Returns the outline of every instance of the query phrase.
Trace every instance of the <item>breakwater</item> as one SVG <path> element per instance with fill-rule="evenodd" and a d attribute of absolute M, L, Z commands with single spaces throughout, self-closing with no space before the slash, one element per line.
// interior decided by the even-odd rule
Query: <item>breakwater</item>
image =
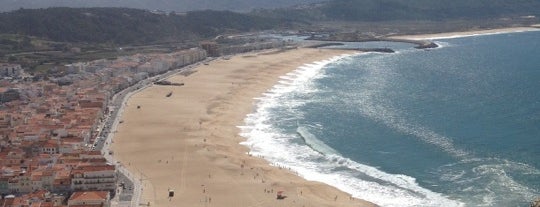
<path fill-rule="evenodd" d="M 399 42 L 415 44 L 415 48 L 420 49 L 424 49 L 437 48 L 438 46 L 437 44 L 429 40 L 416 40 L 396 38 L 368 36 L 348 33 L 343 34 L 336 34 L 328 36 L 312 36 L 306 40 L 313 40 L 329 42 L 369 42 L 378 41 Z M 322 43 L 315 46 L 315 48 L 322 47 L 338 45 L 343 43 Z"/>

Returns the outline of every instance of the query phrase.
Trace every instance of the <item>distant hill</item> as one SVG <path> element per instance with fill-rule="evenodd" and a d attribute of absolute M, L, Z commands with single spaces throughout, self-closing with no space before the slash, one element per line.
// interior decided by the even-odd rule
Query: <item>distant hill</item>
<path fill-rule="evenodd" d="M 274 28 L 286 23 L 272 18 L 260 17 L 226 11 L 196 11 L 183 14 L 157 14 L 144 10 L 120 8 L 50 8 L 48 9 L 22 9 L 11 12 L 0 13 L 0 33 L 7 34 L 15 34 L 35 36 L 58 42 L 112 43 L 119 44 L 150 44 L 156 42 L 178 41 L 212 37 L 227 32 L 243 32 Z"/>
<path fill-rule="evenodd" d="M 494 18 L 508 16 L 533 15 L 537 16 L 540 15 L 540 0 L 332 0 L 307 8 L 298 9 L 296 8 L 288 8 L 273 10 L 256 10 L 257 15 L 272 17 L 280 17 L 297 20 L 326 20 L 359 21 L 381 21 L 404 20 L 438 20 L 461 19 L 481 19 Z"/>
<path fill-rule="evenodd" d="M 309 4 L 289 8 L 269 9 L 256 9 L 249 13 L 237 13 L 229 11 L 218 11 L 204 10 L 177 14 L 172 12 L 158 13 L 147 10 L 120 8 L 68 8 L 64 7 L 43 9 L 20 9 L 9 12 L 0 13 L 0 34 L 13 34 L 33 36 L 59 42 L 107 43 L 122 44 L 149 44 L 160 42 L 192 40 L 211 37 L 224 33 L 242 32 L 281 28 L 299 24 L 307 25 L 321 21 L 368 22 L 403 20 L 437 21 L 442 20 L 473 20 L 477 22 L 487 19 L 500 19 L 501 17 L 540 16 L 540 0 L 331 0 L 326 2 Z M 190 2 L 200 4 L 207 2 L 209 6 L 222 8 L 226 5 L 232 7 L 249 2 L 248 0 L 199 0 Z M 264 0 L 251 0 L 251 2 L 258 2 L 257 6 L 276 6 L 280 2 L 313 2 L 317 0 L 276 0 L 270 1 Z M 150 1 L 136 0 L 71 0 L 75 2 L 91 2 L 95 1 L 112 2 L 126 2 L 141 3 Z M 156 5 L 170 3 L 172 8 L 173 0 L 156 0 Z M 13 2 L 24 2 L 28 0 L 4 0 L 2 4 Z M 31 0 L 37 3 L 49 2 L 53 0 Z"/>
<path fill-rule="evenodd" d="M 37 8 L 60 7 L 115 7 L 134 8 L 152 10 L 175 11 L 181 12 L 199 10 L 219 10 L 242 11 L 248 11 L 259 8 L 274 8 L 287 7 L 302 4 L 306 4 L 324 1 L 322 0 L 2 0 L 0 3 L 0 11 L 7 11 L 16 10 L 20 8 L 33 9 Z"/>

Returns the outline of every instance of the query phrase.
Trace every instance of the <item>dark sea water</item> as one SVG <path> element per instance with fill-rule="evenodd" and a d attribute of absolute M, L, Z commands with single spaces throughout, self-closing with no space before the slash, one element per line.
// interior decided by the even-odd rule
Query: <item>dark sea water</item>
<path fill-rule="evenodd" d="M 540 32 L 523 32 L 436 40 L 442 47 L 429 50 L 418 50 L 407 44 L 377 42 L 368 46 L 391 47 L 399 51 L 394 54 L 371 53 L 338 57 L 325 61 L 305 65 L 283 77 L 281 82 L 259 99 L 256 111 L 247 117 L 245 126 L 240 127 L 253 154 L 261 156 L 275 164 L 288 167 L 307 179 L 325 182 L 353 195 L 383 206 L 528 206 L 529 202 L 540 195 Z"/>

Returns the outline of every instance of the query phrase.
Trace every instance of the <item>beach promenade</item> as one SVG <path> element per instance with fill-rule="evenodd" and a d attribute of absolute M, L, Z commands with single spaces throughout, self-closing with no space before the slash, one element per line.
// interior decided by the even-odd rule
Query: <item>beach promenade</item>
<path fill-rule="evenodd" d="M 197 67 L 196 72 L 188 76 L 178 75 L 168 78 L 170 82 L 184 83 L 184 86 L 151 86 L 131 95 L 125 103 L 121 117 L 122 123 L 118 124 L 112 145 L 115 160 L 129 171 L 131 176 L 140 183 L 142 195 L 138 203 L 142 206 L 232 206 L 373 206 L 373 204 L 357 199 L 330 186 L 321 183 L 307 181 L 286 170 L 271 166 L 263 159 L 250 156 L 246 147 L 239 144 L 245 139 L 239 136 L 238 125 L 242 125 L 246 115 L 254 109 L 254 99 L 276 84 L 280 77 L 304 64 L 337 56 L 351 51 L 308 49 L 294 49 L 286 51 L 252 53 L 235 56 L 229 59 L 219 59 Z M 277 200 L 276 196 L 279 191 L 287 198 Z M 170 197 L 168 192 L 174 192 L 174 196 Z"/>
<path fill-rule="evenodd" d="M 133 95 L 153 85 L 153 81 L 164 80 L 172 76 L 189 73 L 196 67 L 213 59 L 209 59 L 177 69 L 171 70 L 165 73 L 147 79 L 142 81 L 119 92 L 113 96 L 109 105 L 111 112 L 105 116 L 105 121 L 99 126 L 100 134 L 93 144 L 95 149 L 101 151 L 104 157 L 110 163 L 115 164 L 117 168 L 118 184 L 122 183 L 122 186 L 117 186 L 117 193 L 111 201 L 111 206 L 118 207 L 123 207 L 138 206 L 140 203 L 140 198 L 142 191 L 141 184 L 142 182 L 141 177 L 136 175 L 128 170 L 118 161 L 114 158 L 114 151 L 110 148 L 114 142 L 114 135 L 116 132 L 119 124 L 123 122 L 122 117 L 123 112 L 126 105 L 126 101 Z"/>

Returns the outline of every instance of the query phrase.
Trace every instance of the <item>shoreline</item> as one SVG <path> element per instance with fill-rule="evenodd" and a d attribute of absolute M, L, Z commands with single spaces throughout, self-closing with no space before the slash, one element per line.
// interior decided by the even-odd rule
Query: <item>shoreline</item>
<path fill-rule="evenodd" d="M 113 146 L 115 158 L 137 178 L 142 182 L 142 192 L 141 203 L 153 206 L 178 206 L 178 204 L 228 206 L 265 206 L 269 205 L 304 206 L 376 206 L 368 202 L 357 199 L 352 199 L 350 195 L 323 183 L 308 181 L 287 170 L 272 166 L 266 160 L 249 155 L 249 149 L 239 143 L 247 140 L 239 135 L 240 130 L 237 126 L 243 125 L 246 115 L 253 112 L 255 99 L 278 83 L 280 76 L 295 70 L 302 65 L 354 52 L 341 50 L 306 49 L 302 48 L 274 53 L 262 52 L 237 55 L 227 60 L 220 59 L 195 68 L 198 72 L 188 76 L 176 75 L 167 79 L 173 82 L 184 82 L 186 86 L 176 87 L 160 86 L 154 85 L 132 95 L 126 103 L 122 118 L 123 122 L 118 128 Z M 276 200 L 276 191 L 282 191 L 287 198 L 282 200 Z M 175 195 L 171 199 L 167 197 L 168 190 L 175 190 Z"/>
<path fill-rule="evenodd" d="M 301 203 L 310 205 L 316 203 L 316 206 L 333 206 L 337 204 L 331 196 L 328 196 L 328 191 L 340 196 L 349 198 L 351 195 L 343 192 L 332 186 L 323 183 L 308 181 L 300 176 L 294 175 L 294 172 L 279 168 L 263 158 L 254 158 L 249 155 L 250 149 L 241 143 L 248 139 L 240 136 L 241 129 L 237 126 L 245 126 L 244 120 L 248 114 L 254 112 L 246 109 L 253 109 L 256 105 L 254 100 L 277 84 L 280 79 L 279 77 L 295 70 L 301 65 L 323 60 L 345 54 L 353 54 L 353 51 L 330 49 L 315 49 L 308 49 L 304 48 L 299 50 L 306 50 L 319 51 L 318 58 L 297 60 L 294 67 L 281 68 L 278 72 L 270 74 L 273 77 L 264 77 L 263 81 L 260 80 L 261 76 L 257 73 L 255 77 L 250 77 L 244 82 L 238 79 L 244 74 L 226 74 L 233 75 L 231 84 L 234 89 L 225 92 L 227 94 L 216 94 L 210 101 L 205 110 L 198 110 L 205 116 L 200 116 L 190 124 L 185 124 L 183 128 L 168 135 L 174 135 L 179 134 L 192 136 L 194 132 L 196 137 L 202 139 L 202 143 L 198 143 L 193 138 L 189 138 L 189 142 L 192 146 L 184 148 L 184 153 L 189 150 L 206 159 L 217 159 L 221 156 L 227 160 L 228 158 L 228 166 L 222 166 L 224 161 L 220 161 L 217 167 L 221 170 L 229 170 L 231 164 L 236 165 L 240 165 L 241 175 L 245 176 L 246 159 L 250 159 L 249 165 L 251 170 L 258 170 L 252 180 L 260 179 L 262 184 L 247 182 L 243 183 L 239 188 L 251 189 L 258 188 L 254 186 L 268 186 L 268 182 L 272 181 L 270 186 L 274 186 L 278 183 L 281 190 L 285 190 L 285 194 L 294 200 L 290 205 Z M 112 146 L 115 152 L 113 160 L 119 160 L 120 168 L 128 169 L 127 174 L 133 178 L 135 185 L 141 182 L 142 190 L 142 196 L 132 201 L 140 200 L 140 204 L 148 204 L 160 206 L 168 204 L 170 206 L 175 204 L 175 200 L 179 203 L 180 198 L 173 198 L 167 202 L 168 197 L 157 197 L 158 191 L 163 191 L 162 184 L 154 185 L 153 180 L 164 178 L 155 178 L 151 177 L 147 174 L 145 164 L 137 164 L 140 155 L 134 155 L 132 147 L 125 146 L 133 134 L 123 134 L 122 132 L 126 130 L 132 130 L 133 126 L 125 126 L 135 120 L 124 118 L 125 114 L 117 118 L 119 119 L 126 120 L 127 124 L 118 124 L 119 130 L 114 139 L 117 143 Z M 454 38 L 473 36 L 532 31 L 540 31 L 540 28 L 530 27 L 518 27 L 514 28 L 510 28 L 487 30 L 416 35 L 392 36 L 388 39 L 396 38 L 415 41 Z M 252 61 L 262 56 L 277 56 L 289 53 L 294 53 L 295 49 L 283 51 L 277 50 L 256 52 L 241 54 L 225 59 L 216 59 L 209 62 L 211 64 L 197 64 L 190 69 L 198 73 L 202 70 L 220 70 L 213 65 L 227 62 L 232 64 L 239 59 L 246 61 Z M 226 105 L 230 106 L 235 101 L 225 97 L 231 95 L 235 95 L 237 89 L 250 91 L 248 96 L 243 99 L 251 97 L 249 105 L 245 100 L 240 104 L 243 109 L 234 109 L 234 111 L 243 110 L 241 118 L 236 118 L 235 121 L 228 120 L 229 128 L 224 126 L 222 122 L 218 124 L 211 120 L 214 115 L 225 116 L 230 116 L 229 112 L 223 111 L 219 106 Z M 177 89 L 164 86 L 154 85 L 150 85 L 130 94 L 124 99 L 123 106 L 129 108 L 138 103 L 131 100 L 143 94 L 147 94 L 149 90 L 160 89 L 174 90 L 174 96 L 179 95 L 176 91 Z M 249 203 L 253 206 L 261 206 L 272 203 L 271 197 L 274 196 L 273 201 L 276 201 L 275 196 L 269 190 L 276 190 L 270 187 L 263 190 L 268 192 L 261 197 L 260 195 L 250 195 L 250 197 L 255 197 L 251 202 L 241 202 L 242 205 Z M 349 200 L 350 201 L 338 204 L 342 206 L 375 206 L 374 204 L 357 199 L 353 201 Z M 175 73 L 161 80 L 171 80 L 174 82 L 185 82 L 184 80 L 192 78 L 179 73 Z M 192 205 L 209 204 L 209 198 L 212 199 L 206 192 L 206 187 L 203 187 L 204 197 L 200 197 L 198 202 L 192 202 Z M 241 199 L 221 189 L 221 194 L 229 196 L 221 196 L 230 199 Z M 216 206 L 236 206 L 240 203 L 228 200 L 226 204 L 221 203 Z M 179 195 L 176 187 L 169 187 L 163 192 L 159 192 L 159 194 L 165 194 L 170 188 L 177 192 L 176 197 L 180 195 L 186 194 L 185 189 Z M 228 172 L 227 185 L 232 185 L 230 179 L 235 179 L 235 173 Z M 228 135 L 220 136 L 214 134 L 219 129 L 225 129 Z M 264 64 L 285 65 L 278 61 L 263 61 Z M 210 172 L 207 179 L 197 178 L 205 183 L 213 177 Z M 217 137 L 229 140 L 223 142 L 219 141 L 213 142 L 212 140 Z M 181 169 L 186 166 L 185 159 L 182 167 L 178 168 L 182 176 L 185 171 Z M 134 122 L 139 122 L 137 128 L 145 125 L 139 118 Z M 138 140 L 138 145 L 145 146 L 147 141 Z M 310 197 L 302 194 L 302 192 L 310 192 L 314 194 Z M 165 164 L 173 161 L 176 156 L 172 156 L 170 160 L 165 160 Z M 165 148 L 174 155 L 174 150 L 164 146 L 160 146 Z M 248 72 L 245 68 L 236 71 L 240 73 Z M 200 149 L 193 150 L 193 148 L 201 148 L 207 152 L 202 154 Z M 235 152 L 229 152 L 224 148 L 233 148 Z M 279 181 L 290 181 L 290 185 L 286 185 Z M 209 171 L 202 172 L 198 168 L 198 174 L 205 174 Z M 150 150 L 139 149 L 137 150 L 151 153 Z M 197 197 L 193 192 L 189 192 L 188 195 Z M 263 71 L 257 72 L 268 75 L 270 73 Z M 196 93 L 200 93 L 205 91 L 199 89 Z M 291 195 L 292 191 L 296 191 L 295 195 Z M 156 160 L 162 164 L 162 159 Z M 174 174 L 168 173 L 168 175 L 174 177 Z M 186 188 L 183 182 L 180 186 Z M 201 191 L 196 189 L 186 191 Z M 214 202 L 219 195 L 215 195 Z M 239 112 L 230 112 L 235 113 L 237 117 Z M 171 121 L 178 123 L 177 119 Z M 230 145 L 235 141 L 235 146 Z M 156 90 L 164 93 L 166 93 L 162 90 Z M 281 203 L 287 203 L 287 199 Z M 182 204 L 187 203 L 183 199 Z M 201 186 L 206 186 L 207 184 L 201 184 Z M 254 94 L 253 91 L 260 91 Z M 184 86 L 176 88 L 182 89 Z M 205 134 L 203 139 L 201 134 Z M 209 156 L 214 151 L 213 156 Z M 234 161 L 229 160 L 234 157 Z M 211 165 L 216 165 L 216 163 L 211 163 Z M 259 200 L 257 204 L 254 200 Z M 289 180 L 294 180 L 294 187 L 292 181 Z M 253 88 L 248 88 L 252 86 L 256 86 Z M 252 185 L 247 187 L 243 185 Z M 183 130 L 188 132 L 182 133 Z M 273 79 L 269 83 L 269 79 Z M 149 171 L 157 171 L 153 169 Z M 216 156 L 217 151 L 219 155 Z"/>
<path fill-rule="evenodd" d="M 313 48 L 319 48 L 327 46 L 342 45 L 342 42 L 369 42 L 378 41 L 411 43 L 416 45 L 415 49 L 432 49 L 441 46 L 434 42 L 434 40 L 455 38 L 485 35 L 489 35 L 510 33 L 536 31 L 540 31 L 540 25 L 532 25 L 528 27 L 515 27 L 492 29 L 451 32 L 427 34 L 411 35 L 394 35 L 373 37 L 371 36 L 364 36 L 356 34 L 341 34 L 333 37 L 313 38 L 309 38 L 306 40 L 312 40 L 319 41 L 320 43 L 307 46 Z M 351 50 L 355 50 L 363 52 L 382 52 L 390 53 L 395 52 L 388 48 L 350 48 Z"/>
<path fill-rule="evenodd" d="M 465 37 L 484 35 L 504 34 L 507 33 L 525 32 L 534 31 L 540 31 L 537 25 L 535 25 L 528 27 L 514 27 L 494 29 L 477 30 L 463 31 L 457 32 L 437 33 L 431 34 L 409 35 L 400 35 L 390 36 L 387 38 L 396 39 L 419 40 L 428 40 L 447 39 Z"/>

